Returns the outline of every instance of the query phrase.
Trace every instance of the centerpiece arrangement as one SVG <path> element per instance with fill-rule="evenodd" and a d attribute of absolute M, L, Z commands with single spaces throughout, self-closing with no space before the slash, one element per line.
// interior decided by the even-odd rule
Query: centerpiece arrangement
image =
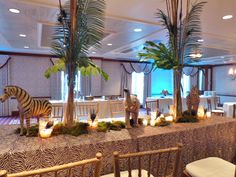
<path fill-rule="evenodd" d="M 184 66 L 196 60 L 198 58 L 191 58 L 192 54 L 200 50 L 201 43 L 197 42 L 201 37 L 201 30 L 200 15 L 202 11 L 203 7 L 206 2 L 200 2 L 192 4 L 191 5 L 190 0 L 186 0 L 186 2 L 182 0 L 166 0 L 167 13 L 159 9 L 157 13 L 157 16 L 162 26 L 167 32 L 167 44 L 160 43 L 158 44 L 152 41 L 147 41 L 144 48 L 144 52 L 139 54 L 141 61 L 149 61 L 153 62 L 153 69 L 159 68 L 164 69 L 173 69 L 174 75 L 174 116 L 176 120 L 182 117 L 182 113 L 181 82 L 182 75 Z M 185 2 L 186 6 L 183 5 Z"/>
<path fill-rule="evenodd" d="M 55 28 L 53 36 L 52 51 L 59 59 L 55 64 L 44 73 L 47 78 L 53 73 L 63 70 L 67 73 L 68 77 L 68 96 L 66 105 L 65 109 L 64 120 L 64 125 L 68 128 L 73 127 L 74 123 L 74 96 L 75 78 L 78 70 L 80 70 L 82 75 L 86 76 L 101 74 L 104 79 L 108 80 L 108 76 L 103 70 L 93 63 L 91 59 L 88 56 L 90 47 L 97 48 L 99 47 L 104 34 L 104 19 L 105 1 L 103 0 L 96 1 L 90 0 L 71 0 L 66 2 L 63 8 L 60 1 L 60 13 L 58 17 L 58 24 Z"/>

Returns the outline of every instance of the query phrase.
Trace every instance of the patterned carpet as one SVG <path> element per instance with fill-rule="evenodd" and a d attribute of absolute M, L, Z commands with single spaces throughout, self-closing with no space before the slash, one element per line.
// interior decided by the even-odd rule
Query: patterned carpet
<path fill-rule="evenodd" d="M 20 118 L 18 117 L 0 117 L 0 125 L 16 125 L 20 124 Z M 33 124 L 37 122 L 37 119 L 33 118 L 32 120 L 31 118 L 31 123 Z"/>

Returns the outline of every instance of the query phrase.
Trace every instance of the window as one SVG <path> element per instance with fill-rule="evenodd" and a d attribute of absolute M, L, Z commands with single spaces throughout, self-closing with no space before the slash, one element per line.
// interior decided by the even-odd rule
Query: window
<path fill-rule="evenodd" d="M 203 71 L 201 70 L 200 69 L 199 73 L 198 77 L 199 76 L 198 82 L 200 82 L 198 84 L 199 88 L 197 88 L 201 91 L 205 90 L 204 89 L 203 83 L 204 77 Z"/>
<path fill-rule="evenodd" d="M 183 75 L 182 80 L 181 81 L 183 89 L 183 96 L 187 96 L 189 91 L 190 91 L 190 76 L 188 76 L 184 74 Z"/>
<path fill-rule="evenodd" d="M 133 72 L 132 75 L 132 85 L 131 90 L 132 94 L 136 94 L 141 104 L 143 104 L 144 90 L 144 74 L 143 72 L 139 73 Z"/>
<path fill-rule="evenodd" d="M 68 95 L 68 75 L 64 73 L 66 72 L 62 71 L 61 74 L 61 96 L 62 100 L 66 100 Z M 75 98 L 79 98 L 80 97 L 80 93 L 81 89 L 80 80 L 81 76 L 80 75 L 80 71 L 78 71 L 78 73 L 75 78 L 75 82 L 74 95 Z"/>

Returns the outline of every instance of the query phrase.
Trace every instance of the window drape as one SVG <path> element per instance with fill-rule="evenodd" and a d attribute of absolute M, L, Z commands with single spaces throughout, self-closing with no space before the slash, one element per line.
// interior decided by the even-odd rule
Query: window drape
<path fill-rule="evenodd" d="M 145 103 L 146 98 L 150 96 L 151 96 L 151 77 L 152 65 L 148 63 L 121 63 L 122 70 L 121 75 L 121 85 L 120 94 L 123 98 L 124 96 L 124 88 L 129 88 L 127 89 L 131 90 L 132 77 L 132 72 L 134 72 L 138 73 L 143 72 L 144 74 L 144 94 L 143 103 Z"/>
<path fill-rule="evenodd" d="M 3 90 L 6 85 L 9 85 L 9 76 L 10 78 L 9 74 L 10 73 L 9 71 L 10 67 L 9 63 L 10 57 L 6 55 L 0 55 L 0 95 L 4 94 L 3 93 Z M 10 105 L 9 99 L 4 102 L 5 103 L 0 103 L 0 116 L 7 116 L 11 114 L 9 108 L 9 103 Z"/>
<path fill-rule="evenodd" d="M 58 73 L 53 73 L 50 78 L 50 85 L 51 99 L 56 100 L 60 100 L 62 99 L 61 94 L 61 72 L 56 72 Z M 54 64 L 57 61 L 55 60 L 60 60 L 57 58 L 52 58 L 50 59 L 53 66 Z"/>

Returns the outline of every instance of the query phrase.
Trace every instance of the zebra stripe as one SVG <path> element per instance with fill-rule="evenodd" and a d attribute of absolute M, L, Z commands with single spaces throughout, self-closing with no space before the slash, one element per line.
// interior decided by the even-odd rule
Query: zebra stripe
<path fill-rule="evenodd" d="M 52 106 L 50 102 L 46 100 L 42 100 L 34 99 L 23 89 L 17 86 L 6 86 L 4 89 L 4 94 L 0 97 L 6 99 L 2 101 L 4 101 L 9 98 L 9 97 L 14 96 L 16 97 L 18 102 L 21 119 L 26 119 L 27 129 L 28 131 L 30 124 L 30 118 L 35 117 L 47 117 L 47 119 L 50 115 L 52 110 Z M 23 128 L 23 125 L 21 125 L 21 128 Z"/>

